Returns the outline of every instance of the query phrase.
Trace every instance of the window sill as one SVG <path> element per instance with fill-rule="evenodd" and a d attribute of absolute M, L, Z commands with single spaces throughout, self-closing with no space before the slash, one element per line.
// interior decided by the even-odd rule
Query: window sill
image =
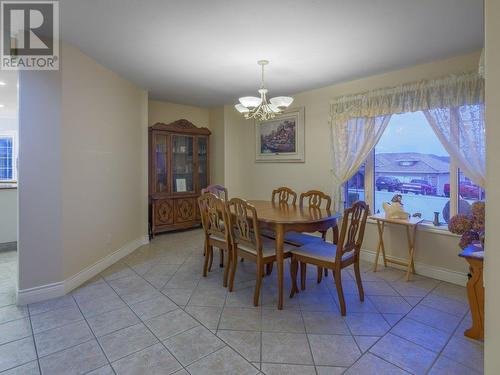
<path fill-rule="evenodd" d="M 420 231 L 435 233 L 439 235 L 443 235 L 453 237 L 459 238 L 460 236 L 449 231 L 447 226 L 446 224 L 442 224 L 439 226 L 434 226 L 433 222 L 427 221 L 425 221 L 419 224 L 418 223 L 417 229 Z M 376 221 L 372 219 L 368 219 L 367 222 L 371 224 L 376 224 Z"/>
<path fill-rule="evenodd" d="M 0 190 L 7 189 L 17 189 L 17 183 L 0 183 Z"/>

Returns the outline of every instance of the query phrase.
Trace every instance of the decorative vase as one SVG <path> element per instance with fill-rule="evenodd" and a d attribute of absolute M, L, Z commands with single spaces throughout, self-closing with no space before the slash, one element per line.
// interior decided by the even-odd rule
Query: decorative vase
<path fill-rule="evenodd" d="M 434 226 L 438 226 L 440 225 L 439 216 L 439 212 L 434 212 L 434 218 L 433 222 Z"/>

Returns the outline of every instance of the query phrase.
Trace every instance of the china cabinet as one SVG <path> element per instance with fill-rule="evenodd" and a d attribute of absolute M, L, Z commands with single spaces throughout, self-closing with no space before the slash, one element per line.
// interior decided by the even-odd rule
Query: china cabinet
<path fill-rule="evenodd" d="M 149 215 L 150 233 L 153 237 L 157 233 L 171 230 L 187 228 L 201 224 L 197 201 L 202 189 L 209 185 L 209 141 L 210 131 L 206 128 L 199 128 L 187 120 L 181 119 L 169 124 L 157 123 L 149 128 Z"/>

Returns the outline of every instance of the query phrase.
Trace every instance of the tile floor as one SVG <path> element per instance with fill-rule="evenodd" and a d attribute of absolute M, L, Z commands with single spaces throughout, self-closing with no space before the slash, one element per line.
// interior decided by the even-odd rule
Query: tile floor
<path fill-rule="evenodd" d="M 16 299 L 16 289 L 17 267 L 17 251 L 13 250 L 3 250 L 5 246 L 2 246 L 5 244 L 0 244 L 0 306 L 10 305 L 15 303 Z"/>
<path fill-rule="evenodd" d="M 0 311 L 0 374 L 42 374 L 47 375 L 70 374 L 229 374 L 315 374 L 319 375 L 346 374 L 480 374 L 483 367 L 483 343 L 464 338 L 463 331 L 470 321 L 464 288 L 418 276 L 411 283 L 403 281 L 404 272 L 389 268 L 375 274 L 369 270 L 370 264 L 363 264 L 363 276 L 366 298 L 364 303 L 359 302 L 351 271 L 345 272 L 343 278 L 348 312 L 345 318 L 340 315 L 334 286 L 331 278 L 317 286 L 315 269 L 309 269 L 307 289 L 290 300 L 287 296 L 283 312 L 276 309 L 276 273 L 265 278 L 260 308 L 251 305 L 256 268 L 250 263 L 239 263 L 234 292 L 229 293 L 222 286 L 222 272 L 217 266 L 206 279 L 201 277 L 202 256 L 201 252 L 202 234 L 199 229 L 159 236 L 69 295 L 58 299 L 17 308 L 11 299 L 2 297 Z M 290 286 L 287 272 L 286 289 Z"/>

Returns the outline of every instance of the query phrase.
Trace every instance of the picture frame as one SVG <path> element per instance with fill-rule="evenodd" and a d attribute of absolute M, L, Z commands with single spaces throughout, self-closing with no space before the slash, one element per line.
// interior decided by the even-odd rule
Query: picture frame
<path fill-rule="evenodd" d="M 176 181 L 176 192 L 186 192 L 187 190 L 186 183 L 186 179 L 184 178 L 177 178 Z"/>
<path fill-rule="evenodd" d="M 255 137 L 256 141 L 255 148 L 255 162 L 294 162 L 296 163 L 305 162 L 305 146 L 304 132 L 305 120 L 304 107 L 288 109 L 282 113 L 277 115 L 272 119 L 264 121 L 255 121 Z"/>

